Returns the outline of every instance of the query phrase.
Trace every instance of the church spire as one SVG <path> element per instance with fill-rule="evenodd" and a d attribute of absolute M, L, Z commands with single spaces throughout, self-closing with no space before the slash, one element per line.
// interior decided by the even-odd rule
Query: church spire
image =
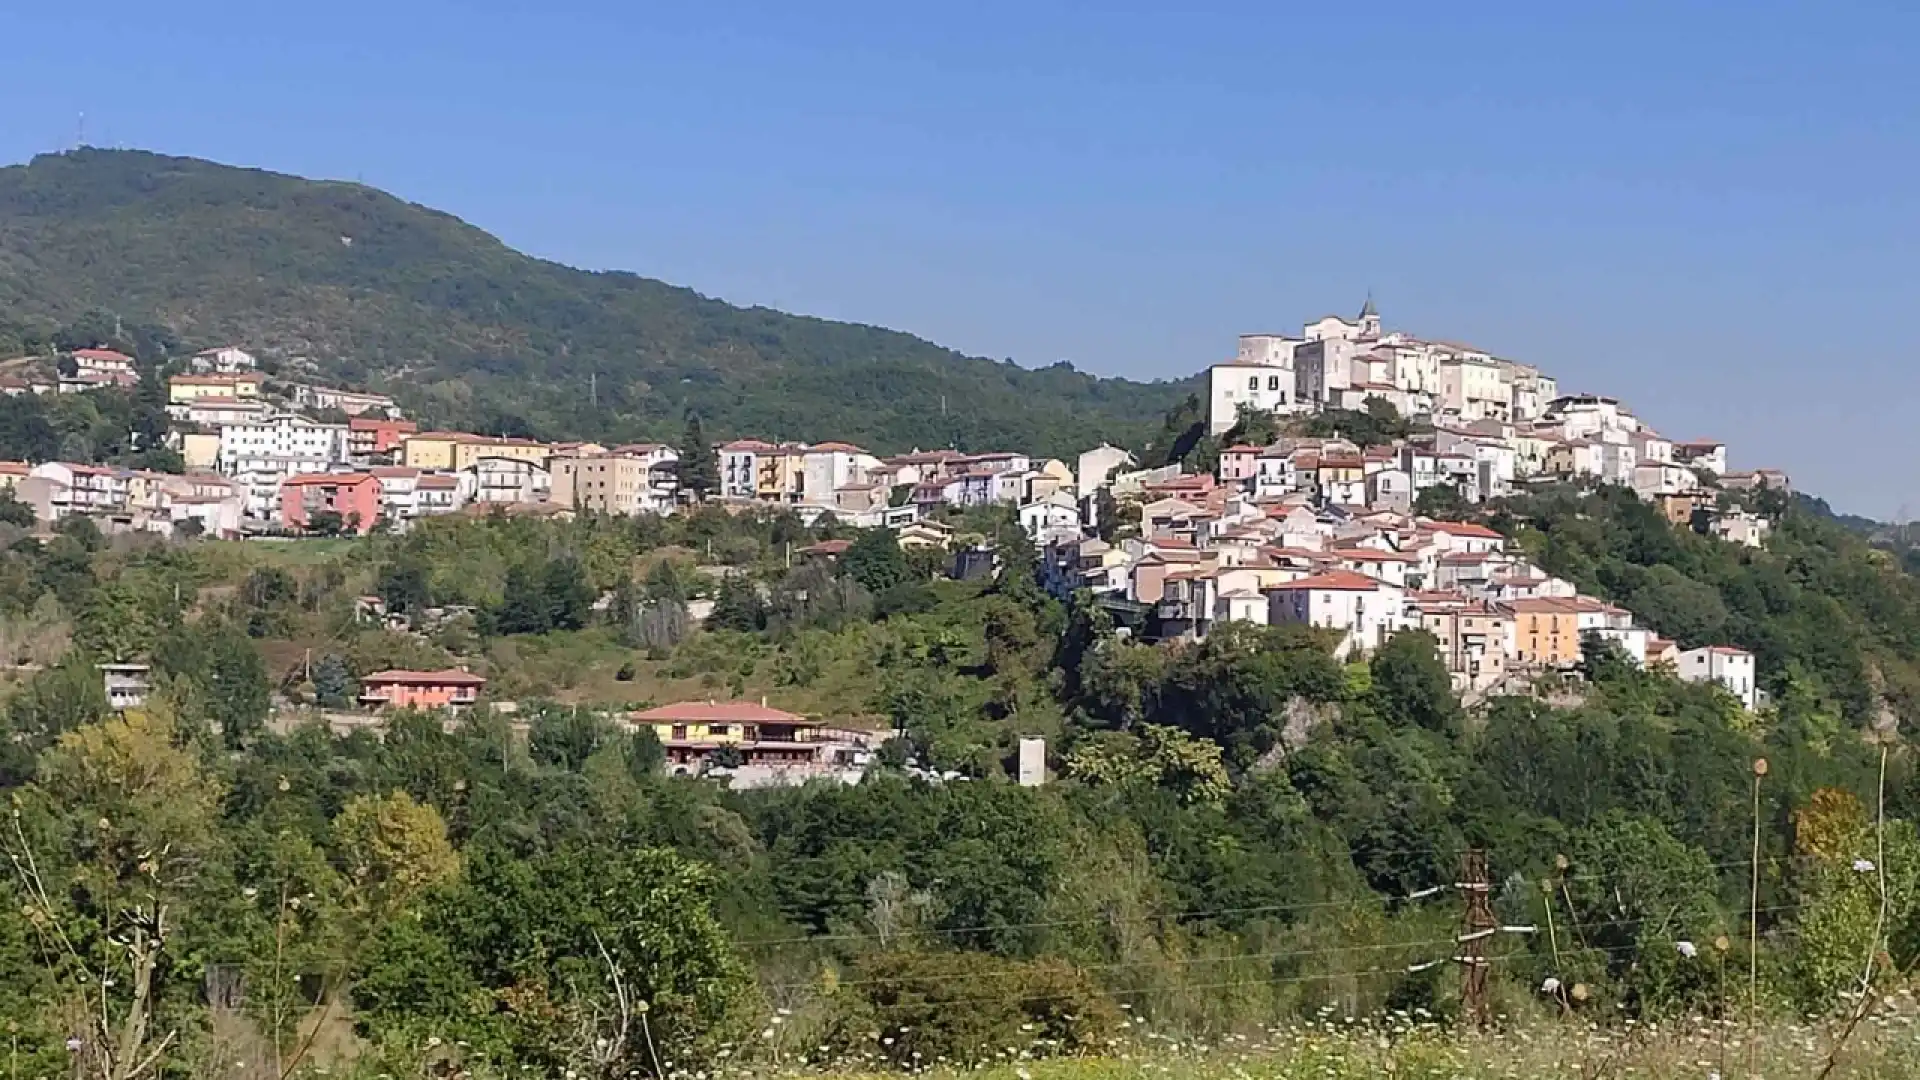
<path fill-rule="evenodd" d="M 1359 321 L 1378 320 L 1379 314 L 1371 290 L 1369 289 L 1363 306 L 1358 317 Z"/>

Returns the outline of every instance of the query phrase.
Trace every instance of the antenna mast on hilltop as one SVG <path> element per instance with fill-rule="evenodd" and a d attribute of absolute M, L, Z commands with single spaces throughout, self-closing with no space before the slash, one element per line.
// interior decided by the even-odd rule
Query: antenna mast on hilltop
<path fill-rule="evenodd" d="M 82 149 L 85 145 L 85 128 L 86 118 L 83 110 L 78 114 L 74 149 Z"/>

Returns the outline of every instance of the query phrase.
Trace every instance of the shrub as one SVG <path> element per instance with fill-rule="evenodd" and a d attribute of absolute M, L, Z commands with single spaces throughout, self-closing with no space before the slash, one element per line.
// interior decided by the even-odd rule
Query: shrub
<path fill-rule="evenodd" d="M 1083 971 L 1060 959 L 1012 960 L 982 953 L 942 952 L 878 952 L 859 961 L 838 1021 L 836 1040 L 849 1045 L 880 1033 L 879 1051 L 901 1066 L 940 1060 L 965 1064 L 982 1062 L 1011 1047 L 1028 1049 L 1037 1056 L 1078 1053 L 1104 1046 L 1118 1028 L 1119 1011 Z"/>

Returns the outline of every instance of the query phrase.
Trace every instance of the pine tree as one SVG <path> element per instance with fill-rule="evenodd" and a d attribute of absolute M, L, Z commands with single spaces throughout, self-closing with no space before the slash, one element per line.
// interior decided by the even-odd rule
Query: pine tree
<path fill-rule="evenodd" d="M 688 492 L 698 501 L 719 490 L 718 457 L 706 439 L 699 416 L 689 410 L 686 417 L 686 428 L 679 448 L 678 475 L 681 489 Z"/>

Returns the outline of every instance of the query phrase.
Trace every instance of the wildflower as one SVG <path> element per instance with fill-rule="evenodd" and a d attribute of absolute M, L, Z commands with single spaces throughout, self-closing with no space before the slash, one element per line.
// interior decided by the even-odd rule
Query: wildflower
<path fill-rule="evenodd" d="M 1855 872 L 1865 873 L 1875 872 L 1876 868 L 1875 864 L 1870 860 L 1861 858 L 1853 861 L 1852 868 Z"/>
<path fill-rule="evenodd" d="M 1541 992 L 1549 994 L 1555 993 L 1560 989 L 1562 984 L 1559 979 L 1550 976 L 1546 978 L 1541 987 Z"/>
<path fill-rule="evenodd" d="M 1676 942 L 1676 948 L 1683 957 L 1690 959 L 1697 957 L 1697 948 L 1691 941 L 1683 941 Z"/>

